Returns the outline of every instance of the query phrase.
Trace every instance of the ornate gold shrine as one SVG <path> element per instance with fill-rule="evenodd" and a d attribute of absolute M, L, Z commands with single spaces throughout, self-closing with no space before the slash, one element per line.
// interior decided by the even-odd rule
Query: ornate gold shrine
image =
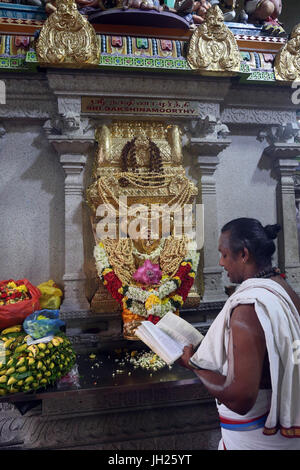
<path fill-rule="evenodd" d="M 179 127 L 156 121 L 116 121 L 109 125 L 104 125 L 97 129 L 95 135 L 98 145 L 93 168 L 93 182 L 86 191 L 87 202 L 92 212 L 91 220 L 96 244 L 100 241 L 97 231 L 97 225 L 100 219 L 96 213 L 99 205 L 115 208 L 119 225 L 121 205 L 120 198 L 126 198 L 127 210 L 131 221 L 131 210 L 137 202 L 148 208 L 147 221 L 153 207 L 165 205 L 166 210 L 182 207 L 186 204 L 193 204 L 198 191 L 194 184 L 186 177 L 182 162 L 181 133 Z M 187 252 L 185 237 L 177 239 L 172 231 L 174 218 L 171 214 L 171 230 L 169 234 L 164 233 L 163 222 L 164 212 L 157 215 L 157 237 L 151 238 L 148 224 L 145 232 L 140 227 L 140 236 L 136 241 L 129 238 L 126 227 L 121 227 L 126 237 L 119 237 L 119 226 L 116 239 L 101 239 L 109 258 L 109 262 L 119 279 L 126 285 L 139 285 L 132 277 L 134 272 L 143 265 L 146 258 L 150 258 L 152 263 L 159 263 L 163 276 L 169 277 L 174 276 Z M 91 302 L 91 309 L 98 313 L 120 310 L 119 306 L 112 298 L 101 283 Z M 192 304 L 199 304 L 200 296 L 192 291 Z"/>
<path fill-rule="evenodd" d="M 170 205 L 177 203 L 177 194 L 185 193 L 184 202 L 191 203 L 197 192 L 196 187 L 186 178 L 184 168 L 182 167 L 181 132 L 178 126 L 169 126 L 159 122 L 144 122 L 136 121 L 132 122 L 116 121 L 110 126 L 103 126 L 97 130 L 95 136 L 99 145 L 95 160 L 93 173 L 94 181 L 88 191 L 88 202 L 94 212 L 99 204 L 106 200 L 112 203 L 114 198 L 126 196 L 130 205 L 135 202 L 150 204 L 166 202 Z M 143 183 L 139 185 L 137 180 L 142 178 L 143 172 L 150 179 L 149 184 Z M 122 178 L 129 179 L 131 184 L 123 184 Z M 160 185 L 158 178 L 162 181 Z"/>
<path fill-rule="evenodd" d="M 225 75 L 234 75 L 240 71 L 241 58 L 238 46 L 234 35 L 224 23 L 224 16 L 218 5 L 215 5 L 208 10 L 205 23 L 196 29 L 190 40 L 188 48 L 187 60 L 191 68 L 204 75 L 218 74 Z"/>

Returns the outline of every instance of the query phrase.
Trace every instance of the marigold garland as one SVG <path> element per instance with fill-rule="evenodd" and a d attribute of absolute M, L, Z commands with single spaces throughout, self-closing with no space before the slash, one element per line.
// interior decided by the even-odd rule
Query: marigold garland
<path fill-rule="evenodd" d="M 28 291 L 28 289 L 24 284 L 17 286 L 15 282 L 13 280 L 9 280 L 6 285 L 0 287 L 0 306 L 6 305 L 9 304 L 14 304 L 20 301 L 26 300 L 31 298 L 29 297 L 31 297 Z"/>
<path fill-rule="evenodd" d="M 123 307 L 123 311 L 130 312 L 143 317 L 155 323 L 165 314 L 170 311 L 176 312 L 184 303 L 193 284 L 196 274 L 199 258 L 199 253 L 193 248 L 188 252 L 187 256 L 180 265 L 175 275 L 171 278 L 164 276 L 161 281 L 161 285 L 156 289 L 123 284 L 115 273 L 109 261 L 105 251 L 104 245 L 101 241 L 94 249 L 94 255 L 96 262 L 97 271 L 104 284 L 115 300 Z"/>

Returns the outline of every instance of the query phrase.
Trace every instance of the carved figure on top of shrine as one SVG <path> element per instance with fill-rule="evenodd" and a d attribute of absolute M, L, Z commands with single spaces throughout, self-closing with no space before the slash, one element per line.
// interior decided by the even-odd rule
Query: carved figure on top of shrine
<path fill-rule="evenodd" d="M 125 10 L 131 8 L 139 9 L 147 11 L 148 10 L 154 10 L 159 12 L 163 10 L 163 8 L 160 4 L 159 0 L 123 0 L 122 8 Z"/>
<path fill-rule="evenodd" d="M 80 13 L 85 15 L 93 12 L 94 11 L 104 11 L 115 8 L 121 8 L 123 3 L 122 4 L 122 0 L 76 0 L 77 5 Z"/>
<path fill-rule="evenodd" d="M 122 6 L 122 0 L 76 0 L 76 2 L 78 9 L 81 14 L 85 15 L 94 11 L 103 11 L 114 8 Z M 56 0 L 20 0 L 25 3 L 30 2 L 42 2 L 41 5 L 45 3 L 45 9 L 48 14 L 50 14 L 57 10 L 56 5 Z"/>
<path fill-rule="evenodd" d="M 174 13 L 180 16 L 190 23 L 190 25 L 194 25 L 201 24 L 205 21 L 206 12 L 211 6 L 211 2 L 204 0 L 197 0 L 199 1 L 191 0 L 175 0 L 174 7 L 170 7 L 165 4 L 163 8 L 164 10 L 169 12 Z"/>
<path fill-rule="evenodd" d="M 224 21 L 230 22 L 236 19 L 237 0 L 210 0 L 211 5 L 218 5 L 222 11 L 224 16 Z"/>
<path fill-rule="evenodd" d="M 224 21 L 232 21 L 236 18 L 237 0 L 175 0 L 174 8 L 167 8 L 165 5 L 164 9 L 178 14 L 186 19 L 194 27 L 205 22 L 208 9 L 213 6 L 218 5 L 222 12 L 224 17 Z"/>
<path fill-rule="evenodd" d="M 23 4 L 35 6 L 42 6 L 44 5 L 44 1 L 42 0 L 10 0 L 4 3 L 6 3 Z M 2 2 L 5 0 L 0 0 Z"/>
<path fill-rule="evenodd" d="M 300 23 L 293 28 L 290 38 L 282 48 L 277 54 L 275 60 L 274 66 L 275 76 L 277 80 L 284 81 L 286 82 L 291 81 L 297 83 L 300 81 Z"/>
<path fill-rule="evenodd" d="M 257 24 L 261 24 L 263 26 L 262 31 L 270 35 L 275 36 L 285 36 L 286 34 L 282 24 L 279 21 L 279 17 L 282 12 L 282 0 L 244 0 L 244 11 L 246 15 L 245 18 L 249 23 Z"/>
<path fill-rule="evenodd" d="M 49 14 L 55 11 L 56 11 L 55 2 L 55 0 L 7 0 L 6 4 L 7 3 L 20 4 L 38 7 L 44 7 L 47 13 Z M 0 1 L 4 1 L 5 3 L 5 0 L 0 0 Z"/>
<path fill-rule="evenodd" d="M 98 64 L 100 51 L 95 31 L 85 17 L 78 12 L 77 6 L 75 0 L 57 0 L 57 8 L 55 12 L 48 17 L 43 26 L 36 43 L 36 51 L 38 62 L 41 64 L 65 65 L 70 66 L 89 66 L 89 64 Z M 73 127 L 75 122 L 73 119 Z"/>

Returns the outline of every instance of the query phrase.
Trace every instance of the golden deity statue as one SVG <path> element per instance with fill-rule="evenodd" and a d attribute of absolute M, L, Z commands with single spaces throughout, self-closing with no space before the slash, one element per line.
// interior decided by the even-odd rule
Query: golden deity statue
<path fill-rule="evenodd" d="M 147 319 L 155 323 L 168 311 L 177 312 L 184 303 L 191 288 L 196 275 L 199 255 L 191 239 L 193 226 L 192 217 L 183 219 L 187 206 L 191 215 L 193 203 L 198 190 L 186 176 L 182 163 L 181 134 L 179 126 L 170 126 L 160 122 L 115 121 L 109 126 L 103 125 L 95 134 L 98 145 L 93 171 L 93 181 L 87 191 L 87 201 L 92 211 L 92 223 L 95 241 L 94 253 L 97 271 L 100 279 L 111 295 L 119 304 L 122 310 L 124 338 L 135 339 L 134 331 L 140 322 Z M 91 302 L 92 311 L 107 311 L 107 299 L 101 285 Z"/>

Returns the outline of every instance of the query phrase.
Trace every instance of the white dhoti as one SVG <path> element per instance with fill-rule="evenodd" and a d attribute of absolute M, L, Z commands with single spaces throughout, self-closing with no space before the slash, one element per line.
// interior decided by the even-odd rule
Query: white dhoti
<path fill-rule="evenodd" d="M 247 414 L 242 416 L 229 410 L 226 406 L 217 404 L 220 422 L 222 438 L 220 441 L 218 450 L 300 450 L 300 439 L 289 439 L 285 437 L 279 432 L 275 434 L 269 435 L 264 434 L 264 428 L 266 420 L 270 410 L 272 390 L 260 390 L 255 405 Z"/>
<path fill-rule="evenodd" d="M 227 357 L 230 326 L 230 318 L 232 310 L 239 304 L 253 304 L 258 318 L 264 331 L 269 359 L 272 390 L 260 390 L 255 405 L 245 416 L 233 412 L 223 405 L 217 405 L 221 423 L 222 440 L 218 449 L 239 450 L 300 450 L 300 364 L 299 355 L 295 354 L 295 346 L 299 348 L 300 338 L 300 316 L 291 299 L 283 288 L 276 282 L 269 279 L 248 279 L 242 283 L 236 291 L 227 301 L 222 310 L 214 321 L 195 354 L 191 357 L 191 364 L 197 367 L 212 370 L 227 376 L 228 364 Z"/>

